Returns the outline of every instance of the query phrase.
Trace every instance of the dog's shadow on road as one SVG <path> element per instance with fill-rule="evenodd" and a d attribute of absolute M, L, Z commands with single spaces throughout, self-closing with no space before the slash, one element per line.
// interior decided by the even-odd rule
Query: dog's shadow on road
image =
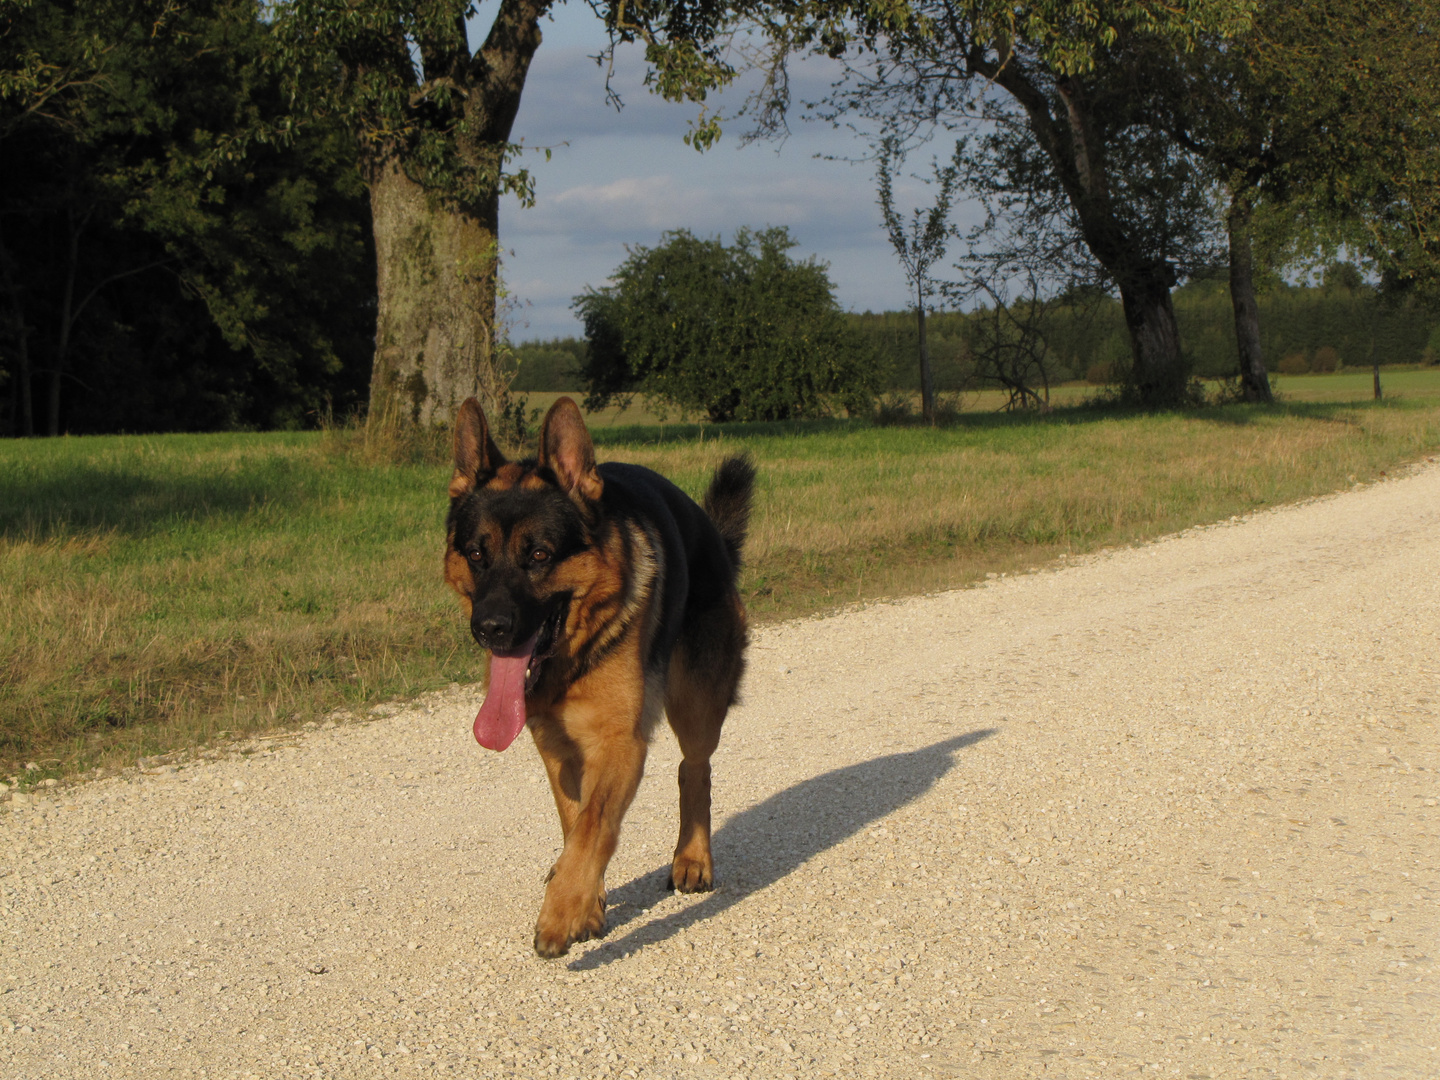
<path fill-rule="evenodd" d="M 824 773 L 778 793 L 735 816 L 715 833 L 712 841 L 720 887 L 682 910 L 637 926 L 617 938 L 614 931 L 637 920 L 663 893 L 669 870 L 668 863 L 609 892 L 610 935 L 603 944 L 568 964 L 573 971 L 600 968 L 642 947 L 663 941 L 700 921 L 711 918 L 790 874 L 810 858 L 839 844 L 873 822 L 925 794 L 954 764 L 954 753 L 993 735 L 997 729 L 979 729 L 917 750 L 890 755 Z"/>

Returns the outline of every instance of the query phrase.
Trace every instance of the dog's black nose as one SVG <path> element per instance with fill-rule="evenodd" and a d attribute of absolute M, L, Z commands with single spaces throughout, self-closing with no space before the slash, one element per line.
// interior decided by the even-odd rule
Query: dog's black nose
<path fill-rule="evenodd" d="M 473 627 L 477 637 L 481 639 L 482 644 L 498 645 L 502 647 L 508 643 L 512 634 L 514 620 L 508 613 L 487 613 L 474 620 Z"/>

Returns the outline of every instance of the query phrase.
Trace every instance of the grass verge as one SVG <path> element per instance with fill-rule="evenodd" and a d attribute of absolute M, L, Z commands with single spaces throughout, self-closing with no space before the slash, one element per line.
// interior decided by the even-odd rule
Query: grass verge
<path fill-rule="evenodd" d="M 353 709 L 479 676 L 480 656 L 439 576 L 446 466 L 420 464 L 374 466 L 316 434 L 227 434 L 83 438 L 5 443 L 0 451 L 0 762 L 29 782 L 314 718 L 339 706 Z M 1184 414 L 1129 415 L 1074 408 L 1039 417 L 969 414 L 945 429 L 883 428 L 847 422 L 689 427 L 674 425 L 596 429 L 599 456 L 649 464 L 697 494 L 721 456 L 745 448 L 761 469 L 744 589 L 755 621 L 772 621 L 861 600 L 960 585 L 985 575 L 1039 565 L 1057 555 L 1133 541 L 1367 481 L 1440 447 L 1440 402 L 1403 399 L 1385 403 L 1293 403 L 1272 408 L 1232 406 Z"/>

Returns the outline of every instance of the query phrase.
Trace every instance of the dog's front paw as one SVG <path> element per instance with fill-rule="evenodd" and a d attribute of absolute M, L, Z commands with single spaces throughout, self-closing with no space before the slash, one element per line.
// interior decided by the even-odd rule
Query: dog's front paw
<path fill-rule="evenodd" d="M 673 862 L 668 887 L 679 892 L 688 893 L 708 891 L 713 887 L 713 863 L 708 851 L 701 859 L 690 855 L 677 855 Z"/>
<path fill-rule="evenodd" d="M 603 936 L 607 929 L 604 892 L 568 897 L 557 896 L 553 887 L 548 891 L 536 926 L 534 945 L 535 952 L 543 958 L 554 958 L 564 955 L 573 943 Z"/>

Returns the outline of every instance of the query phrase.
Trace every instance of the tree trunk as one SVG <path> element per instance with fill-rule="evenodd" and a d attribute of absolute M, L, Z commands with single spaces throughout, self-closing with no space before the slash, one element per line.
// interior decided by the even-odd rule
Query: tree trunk
<path fill-rule="evenodd" d="M 1079 76 L 1058 76 L 1054 86 L 1065 108 L 1062 115 L 1053 114 L 1050 101 L 1020 63 L 1007 63 L 987 72 L 984 65 L 972 65 L 972 69 L 993 79 L 1013 95 L 1025 110 L 1033 131 L 1078 218 L 1085 245 L 1119 286 L 1133 357 L 1130 387 L 1143 407 L 1162 408 L 1185 404 L 1189 397 L 1189 368 L 1182 355 L 1170 290 L 1177 280 L 1173 266 L 1145 251 L 1113 208 L 1108 180 L 1106 146 L 1093 114 L 1095 104 Z"/>
<path fill-rule="evenodd" d="M 16 384 L 12 391 L 9 426 L 11 435 L 29 437 L 35 435 L 33 404 L 32 363 L 29 351 L 29 329 L 25 326 L 23 311 L 18 297 L 12 295 L 11 327 L 15 337 Z"/>
<path fill-rule="evenodd" d="M 1188 395 L 1189 371 L 1181 353 L 1178 329 L 1168 282 L 1164 275 L 1133 275 L 1130 281 L 1120 281 L 1122 306 L 1130 337 L 1133 363 L 1130 382 L 1140 404 L 1147 407 L 1168 407 L 1184 403 Z"/>
<path fill-rule="evenodd" d="M 26 437 L 35 435 L 33 401 L 32 364 L 28 348 L 28 329 L 21 323 L 18 327 L 18 385 L 17 390 L 19 410 L 18 425 L 20 434 Z"/>
<path fill-rule="evenodd" d="M 441 202 L 409 177 L 395 158 L 386 156 L 367 169 L 377 264 L 378 312 L 369 409 L 369 425 L 390 429 L 411 426 L 449 425 L 463 399 L 476 394 L 493 418 L 506 401 L 503 382 L 492 361 L 498 254 L 498 191 L 477 208 L 461 209 Z"/>
<path fill-rule="evenodd" d="M 1232 195 L 1227 221 L 1229 249 L 1229 282 L 1236 333 L 1240 376 L 1244 397 L 1247 402 L 1271 402 L 1273 397 L 1261 349 L 1258 306 L 1255 293 L 1250 225 L 1252 209 L 1245 197 Z"/>
<path fill-rule="evenodd" d="M 454 190 L 426 189 L 405 171 L 400 145 L 380 145 L 364 164 L 370 196 L 377 265 L 378 313 L 368 421 L 372 430 L 449 425 L 463 399 L 476 394 L 495 422 L 509 398 L 493 358 L 497 291 L 499 196 L 507 187 L 504 178 L 505 155 L 531 60 L 541 41 L 540 22 L 553 0 L 502 0 L 482 47 L 471 53 L 463 20 L 457 11 L 451 31 L 418 41 L 423 76 L 418 87 L 407 87 L 413 103 L 417 90 L 426 103 L 413 106 L 413 117 L 421 128 L 439 125 L 453 161 L 469 179 Z M 428 98 L 443 87 L 446 97 L 458 90 L 455 111 Z"/>
<path fill-rule="evenodd" d="M 46 430 L 50 437 L 58 436 L 60 429 L 60 408 L 62 383 L 74 324 L 78 314 L 75 309 L 75 282 L 78 271 L 78 252 L 81 233 L 89 217 L 88 211 L 77 226 L 72 211 L 67 207 L 67 222 L 69 229 L 67 260 L 57 339 L 47 403 Z"/>
<path fill-rule="evenodd" d="M 917 293 L 918 347 L 922 406 L 922 416 L 925 422 L 933 425 L 935 421 L 935 394 L 933 374 L 927 344 L 923 282 L 917 282 Z"/>
<path fill-rule="evenodd" d="M 12 394 L 11 423 L 12 434 L 29 437 L 34 435 L 32 372 L 32 363 L 29 351 L 29 328 L 26 324 L 24 305 L 21 289 L 12 272 L 13 263 L 8 251 L 0 240 L 0 278 L 9 301 L 11 330 L 16 341 L 16 374 L 17 384 Z"/>
<path fill-rule="evenodd" d="M 20 289 L 7 267 L 3 277 L 10 300 L 10 330 L 14 335 L 14 359 L 16 363 L 16 385 L 10 399 L 10 431 L 15 435 L 35 435 L 35 391 L 30 383 L 30 329 L 24 322 L 24 303 L 20 297 Z M 0 252 L 0 260 L 5 257 Z"/>

